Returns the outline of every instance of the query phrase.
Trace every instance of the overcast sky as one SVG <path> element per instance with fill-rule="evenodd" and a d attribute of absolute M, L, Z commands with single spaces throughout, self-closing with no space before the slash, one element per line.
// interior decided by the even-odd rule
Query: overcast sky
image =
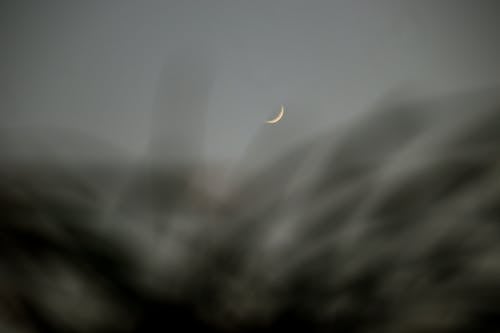
<path fill-rule="evenodd" d="M 53 129 L 85 134 L 94 139 L 90 145 L 96 150 L 108 145 L 128 156 L 141 156 L 151 149 L 152 138 L 171 148 L 177 138 L 204 144 L 197 147 L 207 159 L 224 161 L 238 159 L 257 137 L 265 136 L 270 142 L 294 142 L 302 137 L 340 123 L 354 114 L 366 111 L 387 94 L 402 87 L 434 91 L 475 87 L 498 81 L 500 70 L 499 6 L 497 1 L 312 0 L 223 0 L 105 1 L 3 0 L 0 5 L 0 102 L 2 127 L 16 128 L 16 134 L 24 135 L 28 128 Z M 264 121 L 278 113 L 280 104 L 287 105 L 287 113 L 278 126 L 263 125 Z M 199 110 L 198 116 L 186 115 L 193 107 Z M 4 143 L 15 147 L 15 141 Z"/>

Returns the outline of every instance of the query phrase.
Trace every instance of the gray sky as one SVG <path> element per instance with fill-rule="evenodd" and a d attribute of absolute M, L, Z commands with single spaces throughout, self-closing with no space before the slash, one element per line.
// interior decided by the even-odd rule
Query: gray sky
<path fill-rule="evenodd" d="M 340 124 L 351 116 L 367 110 L 389 92 L 410 86 L 417 91 L 436 91 L 475 87 L 498 81 L 500 70 L 499 6 L 496 1 L 312 0 L 234 0 L 96 1 L 12 0 L 1 2 L 0 101 L 3 127 L 16 128 L 16 134 L 25 135 L 29 128 L 57 129 L 87 134 L 95 141 L 82 149 L 108 150 L 113 146 L 127 156 L 142 156 L 150 149 L 152 138 L 162 137 L 158 142 L 169 142 L 169 136 L 194 137 L 193 142 L 202 142 L 201 153 L 210 160 L 234 160 L 243 155 L 257 136 L 262 144 L 279 147 L 326 128 Z M 262 123 L 279 111 L 280 104 L 287 105 L 287 113 L 279 126 L 270 127 Z M 190 79 L 178 88 L 176 80 L 187 67 Z M 189 108 L 198 108 L 200 117 L 181 115 Z M 193 90 L 192 95 L 179 97 L 181 87 Z"/>

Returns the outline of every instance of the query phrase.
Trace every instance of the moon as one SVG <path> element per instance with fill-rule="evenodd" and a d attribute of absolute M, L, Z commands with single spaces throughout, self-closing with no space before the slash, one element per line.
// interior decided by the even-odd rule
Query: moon
<path fill-rule="evenodd" d="M 285 109 L 284 105 L 281 105 L 281 109 L 278 115 L 274 119 L 268 120 L 267 119 L 266 123 L 271 124 L 275 124 L 281 120 L 284 115 L 285 111 Z"/>

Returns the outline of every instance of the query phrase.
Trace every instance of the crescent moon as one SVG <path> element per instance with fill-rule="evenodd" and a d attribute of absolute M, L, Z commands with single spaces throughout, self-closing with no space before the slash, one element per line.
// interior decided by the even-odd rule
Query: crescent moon
<path fill-rule="evenodd" d="M 276 118 L 266 121 L 266 123 L 270 124 L 274 124 L 280 121 L 284 115 L 285 111 L 285 107 L 282 105 L 281 104 L 281 109 L 279 113 Z"/>

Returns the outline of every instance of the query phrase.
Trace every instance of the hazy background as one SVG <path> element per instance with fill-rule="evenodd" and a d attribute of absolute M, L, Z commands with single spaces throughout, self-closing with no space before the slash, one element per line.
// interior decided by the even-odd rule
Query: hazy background
<path fill-rule="evenodd" d="M 208 161 L 235 161 L 247 152 L 248 146 L 256 137 L 265 138 L 261 144 L 280 149 L 318 131 L 340 124 L 354 115 L 366 111 L 392 91 L 433 92 L 477 87 L 500 81 L 499 5 L 496 1 L 316 0 L 226 0 L 104 1 L 2 0 L 0 6 L 0 120 L 3 131 L 17 134 L 3 137 L 2 144 L 19 153 L 23 148 L 22 138 L 34 135 L 34 130 L 57 137 L 50 145 L 54 150 L 81 135 L 90 139 L 68 149 L 83 156 L 90 151 L 93 157 L 117 155 L 135 159 L 143 157 L 152 150 L 182 155 L 186 145 L 177 145 L 177 140 L 190 143 Z M 263 125 L 264 121 L 278 113 L 280 104 L 287 105 L 287 113 L 278 126 Z M 198 116 L 188 112 L 194 109 L 200 110 Z"/>

